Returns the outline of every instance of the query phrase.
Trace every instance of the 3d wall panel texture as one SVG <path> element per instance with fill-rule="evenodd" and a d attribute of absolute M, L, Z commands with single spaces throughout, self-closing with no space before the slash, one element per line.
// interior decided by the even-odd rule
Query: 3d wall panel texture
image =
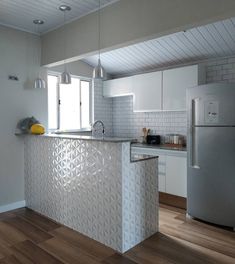
<path fill-rule="evenodd" d="M 157 160 L 152 160 L 130 163 L 130 143 L 109 143 L 88 141 L 29 136 L 25 140 L 25 175 L 26 203 L 28 207 L 92 238 L 120 252 L 124 252 L 153 234 L 158 230 L 158 213 L 157 208 L 158 204 L 157 191 Z"/>

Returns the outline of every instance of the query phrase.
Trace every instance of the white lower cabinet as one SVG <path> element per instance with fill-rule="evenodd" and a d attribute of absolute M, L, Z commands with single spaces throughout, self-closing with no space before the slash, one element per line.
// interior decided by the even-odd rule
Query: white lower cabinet
<path fill-rule="evenodd" d="M 150 148 L 138 147 L 132 147 L 132 152 L 141 154 L 156 155 L 158 156 L 158 185 L 159 191 L 170 194 L 187 198 L 187 159 L 186 152 L 166 150 Z"/>
<path fill-rule="evenodd" d="M 179 196 L 186 197 L 187 195 L 187 158 L 185 157 L 170 156 L 166 156 L 166 193 L 167 193 Z"/>
<path fill-rule="evenodd" d="M 158 177 L 159 191 L 162 192 L 166 192 L 166 157 L 165 155 L 161 155 L 160 157 L 159 155 L 158 162 Z"/>

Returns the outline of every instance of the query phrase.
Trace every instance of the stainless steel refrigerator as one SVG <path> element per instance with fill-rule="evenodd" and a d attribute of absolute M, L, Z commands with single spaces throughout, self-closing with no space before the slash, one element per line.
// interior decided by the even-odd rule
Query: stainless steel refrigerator
<path fill-rule="evenodd" d="M 209 222 L 216 224 L 235 228 L 235 84 L 210 84 L 208 85 L 203 85 L 188 89 L 187 94 L 188 135 L 188 157 L 187 180 L 187 215 Z"/>

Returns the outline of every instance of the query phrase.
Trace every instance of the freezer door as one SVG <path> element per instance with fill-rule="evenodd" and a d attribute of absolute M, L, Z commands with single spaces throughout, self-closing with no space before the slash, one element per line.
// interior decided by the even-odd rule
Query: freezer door
<path fill-rule="evenodd" d="M 205 85 L 192 88 L 187 91 L 188 113 L 188 122 L 189 126 L 235 126 L 235 90 L 235 84 L 211 84 L 209 85 Z"/>
<path fill-rule="evenodd" d="M 235 227 L 235 128 L 219 127 L 191 127 L 189 134 L 190 138 L 189 143 L 187 185 L 187 210 L 189 215 L 209 222 L 221 225 Z"/>

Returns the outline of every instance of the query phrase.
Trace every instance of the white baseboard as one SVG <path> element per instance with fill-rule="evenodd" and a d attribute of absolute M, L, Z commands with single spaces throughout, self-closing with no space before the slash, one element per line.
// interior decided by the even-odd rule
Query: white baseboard
<path fill-rule="evenodd" d="M 20 201 L 13 203 L 5 205 L 0 206 L 0 213 L 6 212 L 9 211 L 20 208 L 25 207 L 26 203 L 25 204 L 25 199 L 24 201 Z"/>

